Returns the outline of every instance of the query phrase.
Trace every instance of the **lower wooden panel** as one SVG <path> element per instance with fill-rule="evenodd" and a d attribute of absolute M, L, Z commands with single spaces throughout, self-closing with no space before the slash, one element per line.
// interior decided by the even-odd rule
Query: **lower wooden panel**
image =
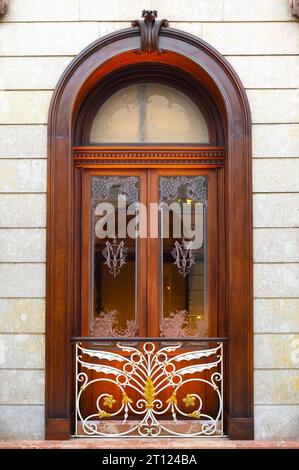
<path fill-rule="evenodd" d="M 232 440 L 254 440 L 254 422 L 253 418 L 228 418 L 227 425 L 227 431 L 228 437 Z"/>
<path fill-rule="evenodd" d="M 46 418 L 45 427 L 45 439 L 48 440 L 66 440 L 70 439 L 71 431 L 71 426 L 70 419 L 66 418 Z"/>

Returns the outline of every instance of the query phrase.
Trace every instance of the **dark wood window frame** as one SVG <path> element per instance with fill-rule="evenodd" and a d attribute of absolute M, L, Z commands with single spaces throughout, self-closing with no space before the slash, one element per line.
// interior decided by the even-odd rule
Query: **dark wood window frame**
<path fill-rule="evenodd" d="M 120 168 L 124 167 L 193 168 L 217 168 L 224 173 L 222 203 L 225 208 L 224 233 L 222 242 L 225 249 L 224 269 L 225 297 L 219 300 L 225 312 L 223 329 L 229 337 L 225 375 L 226 386 L 225 415 L 228 436 L 232 439 L 253 439 L 252 268 L 251 124 L 249 108 L 245 92 L 235 72 L 220 54 L 200 39 L 181 31 L 168 28 L 160 31 L 159 46 L 163 53 L 136 53 L 140 45 L 140 31 L 131 27 L 98 40 L 83 51 L 67 68 L 56 87 L 50 107 L 48 131 L 48 204 L 47 266 L 46 384 L 46 439 L 67 439 L 71 436 L 74 408 L 73 393 L 71 336 L 79 334 L 80 314 L 80 296 L 77 287 L 80 283 L 81 235 L 80 207 L 81 203 L 81 183 L 83 168 Z M 205 90 L 197 95 L 201 109 L 205 109 L 210 125 L 211 145 L 178 146 L 148 145 L 87 146 L 89 122 L 87 118 L 91 97 L 97 95 L 98 100 L 104 99 L 96 86 L 108 77 L 119 86 L 117 77 L 127 80 L 126 73 L 137 68 L 141 78 L 150 75 L 188 88 L 191 95 L 195 90 Z"/>

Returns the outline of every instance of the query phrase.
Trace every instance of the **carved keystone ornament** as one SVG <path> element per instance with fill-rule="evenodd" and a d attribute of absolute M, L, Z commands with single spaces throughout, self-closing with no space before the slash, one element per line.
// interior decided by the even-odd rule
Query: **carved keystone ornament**
<path fill-rule="evenodd" d="M 133 27 L 139 27 L 141 36 L 141 42 L 140 49 L 136 52 L 141 53 L 146 52 L 151 53 L 155 52 L 160 54 L 162 52 L 159 47 L 158 43 L 158 39 L 161 28 L 170 26 L 168 20 L 164 19 L 156 21 L 157 15 L 157 10 L 142 10 L 142 17 L 145 20 L 135 20 L 131 23 Z"/>
<path fill-rule="evenodd" d="M 290 5 L 292 10 L 292 14 L 295 16 L 299 17 L 299 0 L 290 0 Z"/>
<path fill-rule="evenodd" d="M 0 0 L 0 15 L 4 15 L 6 13 L 8 4 L 8 0 Z"/>

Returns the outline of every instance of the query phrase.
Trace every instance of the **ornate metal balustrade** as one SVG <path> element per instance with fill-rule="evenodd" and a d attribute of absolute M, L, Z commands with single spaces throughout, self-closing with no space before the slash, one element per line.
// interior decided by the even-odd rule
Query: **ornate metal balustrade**
<path fill-rule="evenodd" d="M 226 338 L 197 339 L 143 338 L 74 338 L 76 367 L 75 374 L 76 407 L 75 430 L 76 437 L 193 437 L 223 437 L 223 349 Z"/>

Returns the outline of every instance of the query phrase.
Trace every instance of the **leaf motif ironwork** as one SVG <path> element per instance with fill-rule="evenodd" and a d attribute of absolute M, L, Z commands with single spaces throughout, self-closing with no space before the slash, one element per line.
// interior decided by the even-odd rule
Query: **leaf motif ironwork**
<path fill-rule="evenodd" d="M 79 342 L 76 346 L 77 374 L 76 379 L 76 434 L 82 436 L 116 437 L 125 436 L 156 437 L 160 435 L 182 437 L 203 437 L 223 434 L 222 357 L 223 357 L 222 344 L 218 342 L 215 347 L 180 354 L 176 353 L 182 347 L 180 342 L 159 348 L 155 342 L 145 342 L 140 348 L 118 342 L 115 347 L 120 351 L 116 353 L 103 350 L 84 348 Z M 218 408 L 215 416 L 209 415 L 205 409 L 203 399 L 200 394 L 202 384 L 211 389 L 218 397 Z M 93 413 L 83 417 L 82 404 L 84 393 L 92 387 L 97 391 L 96 406 Z M 102 363 L 89 361 L 82 358 L 86 355 L 90 358 L 94 357 L 101 359 Z M 193 361 L 190 365 L 177 368 L 176 362 Z M 93 374 L 90 379 L 84 368 L 98 372 L 99 376 Z M 214 369 L 209 375 L 199 375 L 205 371 Z M 212 357 L 209 361 L 201 362 L 206 357 Z M 122 356 L 122 361 L 118 361 L 118 356 Z M 118 427 L 122 417 L 121 429 Z M 116 394 L 113 390 L 120 390 Z M 130 416 L 135 418 L 130 421 Z"/>

